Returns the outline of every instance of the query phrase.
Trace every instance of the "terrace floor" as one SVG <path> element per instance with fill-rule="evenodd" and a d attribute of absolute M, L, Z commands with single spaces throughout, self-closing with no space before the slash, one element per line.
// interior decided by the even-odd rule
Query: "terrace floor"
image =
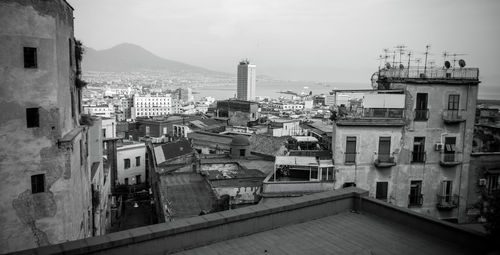
<path fill-rule="evenodd" d="M 184 251 L 176 254 L 297 254 L 406 254 L 474 254 L 474 251 L 468 250 L 456 244 L 445 241 L 438 238 L 374 215 L 344 212 L 339 214 L 254 234 L 211 244 L 206 246 Z"/>

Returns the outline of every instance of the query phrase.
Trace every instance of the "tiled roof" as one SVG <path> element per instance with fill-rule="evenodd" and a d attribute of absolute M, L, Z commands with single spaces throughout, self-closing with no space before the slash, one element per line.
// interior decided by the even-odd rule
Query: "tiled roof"
<path fill-rule="evenodd" d="M 287 141 L 285 137 L 276 137 L 258 134 L 254 134 L 249 138 L 250 142 L 250 151 L 265 155 L 275 156 L 284 155 L 284 151 L 286 150 L 285 145 Z"/>
<path fill-rule="evenodd" d="M 190 144 L 189 141 L 183 139 L 178 141 L 166 143 L 155 147 L 155 149 L 154 149 L 157 162 L 157 164 L 160 164 L 168 160 L 184 155 L 189 154 L 193 152 L 193 149 Z"/>

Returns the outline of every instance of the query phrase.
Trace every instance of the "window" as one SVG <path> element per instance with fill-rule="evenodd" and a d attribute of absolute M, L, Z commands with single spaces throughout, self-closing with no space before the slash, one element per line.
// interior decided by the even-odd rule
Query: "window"
<path fill-rule="evenodd" d="M 376 199 L 383 200 L 383 201 L 387 201 L 388 191 L 388 182 L 377 182 L 376 185 Z"/>
<path fill-rule="evenodd" d="M 26 112 L 27 128 L 39 127 L 39 108 L 28 108 L 27 107 Z"/>
<path fill-rule="evenodd" d="M 45 190 L 45 174 L 39 174 L 35 175 L 32 175 L 31 178 L 31 188 L 32 194 L 44 192 Z"/>
<path fill-rule="evenodd" d="M 458 110 L 459 108 L 459 101 L 460 95 L 456 94 L 451 94 L 450 96 L 449 94 L 448 105 L 448 110 Z"/>
<path fill-rule="evenodd" d="M 140 184 L 141 182 L 141 175 L 136 175 L 136 184 Z"/>
<path fill-rule="evenodd" d="M 443 160 L 446 162 L 454 162 L 455 160 L 456 139 L 456 138 L 457 137 L 445 137 L 444 152 L 444 156 Z"/>
<path fill-rule="evenodd" d="M 69 58 L 70 66 L 74 65 L 72 63 L 72 42 L 71 38 L 68 39 L 69 51 Z"/>
<path fill-rule="evenodd" d="M 342 187 L 344 188 L 351 187 L 356 187 L 356 183 L 352 182 L 345 182 Z"/>
<path fill-rule="evenodd" d="M 422 181 L 411 181 L 410 184 L 409 204 L 409 206 L 421 206 L 423 203 L 423 195 L 421 194 L 422 186 Z"/>
<path fill-rule="evenodd" d="M 102 129 L 102 134 L 103 138 L 106 138 L 106 129 Z"/>
<path fill-rule="evenodd" d="M 124 168 L 126 169 L 130 168 L 130 159 L 126 158 L 128 159 L 124 159 Z"/>
<path fill-rule="evenodd" d="M 166 135 L 167 133 L 167 127 L 163 127 L 163 134 Z"/>
<path fill-rule="evenodd" d="M 425 162 L 425 137 L 414 137 L 414 145 L 412 155 L 412 162 Z"/>
<path fill-rule="evenodd" d="M 450 202 L 451 201 L 452 191 L 452 181 L 450 180 L 444 180 L 446 181 L 442 181 L 441 186 L 441 195 L 443 196 L 443 200 L 446 202 Z"/>
<path fill-rule="evenodd" d="M 428 119 L 428 111 L 427 107 L 428 101 L 428 94 L 426 93 L 417 93 L 416 105 L 415 116 L 415 120 L 419 121 Z"/>
<path fill-rule="evenodd" d="M 489 174 L 487 177 L 487 182 L 486 186 L 488 194 L 490 194 L 494 191 L 500 189 L 500 175 L 498 174 Z"/>
<path fill-rule="evenodd" d="M 390 162 L 391 160 L 390 150 L 391 144 L 391 137 L 380 137 L 379 139 L 379 143 L 378 160 L 381 162 Z"/>
<path fill-rule="evenodd" d="M 25 47 L 23 48 L 24 54 L 24 67 L 27 68 L 37 68 L 37 48 L 29 47 Z"/>
<path fill-rule="evenodd" d="M 80 157 L 80 164 L 83 165 L 84 159 L 83 143 L 83 141 L 81 140 L 79 141 Z"/>
<path fill-rule="evenodd" d="M 129 178 L 124 178 L 125 185 L 129 185 Z"/>
<path fill-rule="evenodd" d="M 135 157 L 136 165 L 136 166 L 140 166 L 140 158 L 142 157 L 139 156 Z"/>
<path fill-rule="evenodd" d="M 241 149 L 239 150 L 240 152 L 240 156 L 245 156 L 245 149 Z"/>
<path fill-rule="evenodd" d="M 145 128 L 145 135 L 148 136 L 150 135 L 150 128 L 151 127 L 147 126 Z"/>
<path fill-rule="evenodd" d="M 356 162 L 356 137 L 348 136 L 346 139 L 346 146 L 345 159 L 345 163 L 347 163 L 352 164 Z"/>

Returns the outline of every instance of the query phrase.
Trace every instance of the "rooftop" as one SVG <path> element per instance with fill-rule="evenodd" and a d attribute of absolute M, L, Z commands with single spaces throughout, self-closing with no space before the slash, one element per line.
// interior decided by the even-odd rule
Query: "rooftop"
<path fill-rule="evenodd" d="M 374 254 L 487 254 L 497 248 L 484 234 L 450 223 L 436 219 L 368 197 L 366 191 L 353 187 L 303 196 L 278 199 L 275 203 L 261 204 L 158 224 L 123 231 L 24 251 L 23 254 L 43 254 L 47 253 L 62 254 L 145 254 L 170 254 L 174 252 L 182 254 Z"/>
<path fill-rule="evenodd" d="M 158 164 L 161 164 L 166 161 L 180 156 L 188 154 L 193 153 L 193 149 L 190 144 L 189 141 L 183 139 L 183 140 L 176 141 L 163 144 L 154 147 L 155 155 Z"/>
<path fill-rule="evenodd" d="M 390 69 L 381 69 L 378 73 L 378 82 L 388 81 L 391 82 L 420 83 L 464 84 L 479 83 L 479 68 L 451 68 L 447 69 L 443 68 L 414 68 L 406 69 L 392 68 Z"/>

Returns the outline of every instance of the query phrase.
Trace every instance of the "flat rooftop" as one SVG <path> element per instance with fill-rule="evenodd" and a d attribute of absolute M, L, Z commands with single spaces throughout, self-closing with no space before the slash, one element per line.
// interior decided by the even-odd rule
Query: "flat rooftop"
<path fill-rule="evenodd" d="M 389 220 L 374 215 L 349 212 L 343 212 L 338 214 L 298 224 L 283 227 L 246 236 L 227 240 L 174 254 L 196 255 L 225 254 L 348 254 L 368 255 L 373 254 L 404 254 L 408 255 L 433 254 L 439 255 L 444 254 L 472 254 L 470 250 L 465 250 L 455 244 L 441 240 L 400 224 L 395 224 Z"/>

